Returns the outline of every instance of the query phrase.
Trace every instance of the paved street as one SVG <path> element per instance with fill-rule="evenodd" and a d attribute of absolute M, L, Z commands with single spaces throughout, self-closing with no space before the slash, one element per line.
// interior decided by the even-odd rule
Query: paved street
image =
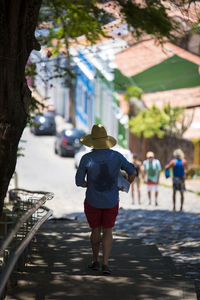
<path fill-rule="evenodd" d="M 174 260 L 177 264 L 192 263 L 197 264 L 200 260 L 200 238 L 199 234 L 200 230 L 200 196 L 190 192 L 186 192 L 185 198 L 184 211 L 183 213 L 172 211 L 172 193 L 171 188 L 160 186 L 159 195 L 159 207 L 153 205 L 149 206 L 146 193 L 146 186 L 142 184 L 142 205 L 132 205 L 130 194 L 120 192 L 120 211 L 116 225 L 116 229 L 129 234 L 132 237 L 142 238 L 145 243 L 149 244 L 153 243 L 157 245 L 163 254 L 172 256 Z M 54 199 L 47 203 L 47 206 L 52 209 L 56 218 L 64 218 L 70 216 L 85 220 L 83 213 L 83 202 L 85 190 L 75 186 L 74 179 L 75 173 L 74 162 L 74 158 L 62 158 L 54 154 L 54 137 L 48 136 L 35 136 L 29 133 L 29 129 L 26 129 L 22 138 L 28 142 L 22 144 L 25 148 L 24 152 L 25 156 L 18 158 L 17 169 L 19 180 L 19 187 L 34 190 L 43 190 L 53 192 L 55 195 Z M 177 195 L 177 210 L 179 209 L 180 201 L 179 195 Z"/>
<path fill-rule="evenodd" d="M 186 278 L 185 274 L 176 269 L 171 258 L 162 256 L 159 250 L 155 244 L 144 244 L 142 240 L 138 238 L 129 238 L 125 234 L 114 231 L 114 241 L 111 256 L 110 263 L 112 270 L 112 274 L 108 276 L 103 275 L 101 271 L 94 271 L 88 269 L 88 265 L 91 261 L 91 252 L 89 240 L 89 229 L 86 223 L 76 220 L 50 220 L 43 225 L 37 234 L 37 238 L 33 244 L 32 259 L 27 265 L 24 272 L 19 272 L 18 284 L 13 289 L 9 289 L 6 300 L 67 300 L 65 299 L 88 300 L 124 300 L 196 300 L 196 295 L 193 280 Z M 100 262 L 103 258 L 100 254 Z"/>
<path fill-rule="evenodd" d="M 35 136 L 31 134 L 28 128 L 26 128 L 23 135 L 22 139 L 27 142 L 19 144 L 25 148 L 23 152 L 25 156 L 20 158 L 19 156 L 16 169 L 18 174 L 19 187 L 31 190 L 42 190 L 52 192 L 56 195 L 53 200 L 46 205 L 51 208 L 52 208 L 56 217 L 62 217 L 64 213 L 68 213 L 76 211 L 78 212 L 82 211 L 82 200 L 84 196 L 84 191 L 81 189 L 77 189 L 74 183 L 75 170 L 74 165 L 74 159 L 70 157 L 63 158 L 54 154 L 54 136 Z"/>
<path fill-rule="evenodd" d="M 51 136 L 35 136 L 31 134 L 28 128 L 26 128 L 23 135 L 22 139 L 27 142 L 19 144 L 25 148 L 23 152 L 25 156 L 20 158 L 19 156 L 16 169 L 18 174 L 19 187 L 31 190 L 42 190 L 52 192 L 55 194 L 55 198 L 46 205 L 53 209 L 54 215 L 56 217 L 63 217 L 71 213 L 79 213 L 83 211 L 83 202 L 85 191 L 84 189 L 76 187 L 74 178 L 76 171 L 74 167 L 74 159 L 71 157 L 60 157 L 54 154 L 54 141 L 55 137 Z M 150 206 L 148 204 L 146 190 L 146 186 L 142 185 L 142 205 L 140 206 L 131 204 L 131 199 L 130 195 L 122 192 L 120 194 L 120 206 L 125 209 L 131 209 L 160 210 L 172 210 L 172 193 L 171 189 L 160 186 L 159 205 L 158 207 Z M 186 193 L 184 208 L 185 212 L 200 213 L 200 197 L 192 193 Z M 179 195 L 177 195 L 177 209 L 179 209 Z"/>
<path fill-rule="evenodd" d="M 162 185 L 159 188 L 159 206 L 148 205 L 146 186 L 142 184 L 141 188 L 142 198 L 142 205 L 138 205 L 136 196 L 136 204 L 132 206 L 130 194 L 120 192 L 120 209 L 115 228 L 118 232 L 126 235 L 133 239 L 139 239 L 146 245 L 156 245 L 164 257 L 171 257 L 177 268 L 195 283 L 197 290 L 200 288 L 200 225 L 200 196 L 190 192 L 185 192 L 185 198 L 184 211 L 179 213 L 180 201 L 180 195 L 177 195 L 177 212 L 172 212 L 172 190 Z M 16 170 L 18 174 L 19 187 L 31 190 L 41 190 L 53 192 L 55 195 L 54 199 L 48 202 L 47 206 L 52 209 L 55 218 L 62 218 L 77 217 L 80 224 L 84 224 L 85 218 L 83 212 L 83 202 L 85 190 L 75 186 L 74 177 L 76 172 L 73 158 L 62 158 L 54 154 L 54 141 L 55 137 L 49 136 L 35 136 L 30 133 L 29 129 L 25 129 L 22 139 L 27 141 L 20 144 L 25 148 L 24 153 L 25 157 L 19 157 Z"/>

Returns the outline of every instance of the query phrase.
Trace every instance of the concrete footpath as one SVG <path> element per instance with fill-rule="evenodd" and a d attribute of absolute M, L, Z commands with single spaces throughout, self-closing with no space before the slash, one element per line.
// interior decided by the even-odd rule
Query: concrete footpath
<path fill-rule="evenodd" d="M 100 272 L 88 270 L 87 266 L 90 262 L 91 256 L 88 225 L 84 221 L 62 219 L 60 220 L 49 220 L 43 225 L 37 235 L 36 239 L 33 243 L 32 260 L 27 265 L 24 272 L 19 274 L 18 286 L 13 289 L 8 290 L 7 300 L 15 299 L 20 300 L 34 300 L 74 299 L 88 300 L 92 299 L 139 300 L 151 300 L 155 299 L 164 300 L 197 300 L 193 282 L 186 278 L 178 272 L 171 258 L 162 256 L 156 245 L 152 244 L 143 244 L 142 240 L 138 239 L 132 239 L 124 234 L 115 231 L 113 246 L 110 263 L 113 272 L 111 276 L 103 276 Z"/>

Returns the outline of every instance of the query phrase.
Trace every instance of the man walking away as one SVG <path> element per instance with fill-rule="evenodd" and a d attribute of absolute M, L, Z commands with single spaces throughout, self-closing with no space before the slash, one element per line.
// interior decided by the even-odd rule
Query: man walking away
<path fill-rule="evenodd" d="M 183 209 L 184 200 L 185 182 L 185 169 L 187 169 L 187 162 L 184 158 L 184 154 L 182 150 L 180 149 L 176 149 L 173 154 L 174 158 L 165 166 L 165 170 L 167 170 L 171 168 L 173 168 L 173 209 L 175 212 L 176 208 L 176 191 L 180 191 L 181 196 L 181 200 L 180 211 L 184 210 Z"/>
<path fill-rule="evenodd" d="M 93 148 L 93 150 L 82 157 L 76 175 L 76 186 L 86 187 L 86 196 L 84 204 L 84 211 L 91 230 L 91 237 L 90 237 L 93 255 L 92 263 L 88 267 L 94 270 L 100 270 L 99 257 L 99 250 L 100 242 L 102 239 L 103 251 L 103 259 L 102 270 L 103 274 L 112 274 L 108 264 L 109 257 L 112 246 L 112 232 L 118 212 L 119 202 L 118 177 L 120 169 L 125 171 L 128 175 L 128 179 L 130 183 L 134 180 L 135 174 L 135 169 L 134 165 L 127 161 L 125 157 L 118 152 L 110 149 L 112 147 L 116 144 L 116 140 L 112 136 L 108 136 L 104 127 L 100 124 L 93 126 L 91 133 L 81 138 L 80 141 L 87 146 Z M 104 233 L 101 240 L 101 230 Z"/>

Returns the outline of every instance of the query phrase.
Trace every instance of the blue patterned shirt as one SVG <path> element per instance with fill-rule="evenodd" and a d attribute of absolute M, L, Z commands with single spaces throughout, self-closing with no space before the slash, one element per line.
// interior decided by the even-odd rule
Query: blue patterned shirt
<path fill-rule="evenodd" d="M 93 150 L 83 156 L 80 162 L 76 175 L 76 186 L 82 186 L 86 179 L 87 183 L 86 198 L 89 204 L 94 207 L 101 208 L 112 208 L 119 202 L 118 181 L 118 177 L 120 169 L 124 170 L 131 176 L 134 172 L 135 168 L 133 164 L 127 161 L 127 160 L 123 155 L 116 151 L 109 149 L 105 149 L 101 150 Z"/>

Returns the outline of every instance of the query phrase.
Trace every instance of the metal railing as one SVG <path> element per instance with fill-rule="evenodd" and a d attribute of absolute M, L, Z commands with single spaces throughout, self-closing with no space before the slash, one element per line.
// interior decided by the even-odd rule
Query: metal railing
<path fill-rule="evenodd" d="M 30 243 L 34 236 L 37 231 L 40 227 L 52 214 L 51 210 L 44 206 L 45 202 L 52 199 L 54 195 L 51 193 L 40 191 L 30 191 L 23 189 L 14 189 L 9 192 L 10 197 L 9 198 L 10 209 L 8 215 L 9 220 L 1 223 L 6 223 L 3 225 L 7 226 L 11 226 L 11 224 L 16 224 L 9 231 L 6 237 L 3 237 L 4 241 L 0 247 L 0 257 L 2 261 L 2 271 L 0 275 L 0 299 L 4 299 L 6 291 L 6 287 L 11 276 L 13 271 L 20 259 L 25 265 L 25 256 L 28 254 L 24 254 L 25 250 Z M 21 261 L 18 265 L 22 265 Z M 7 234 L 7 227 L 5 231 Z"/>

